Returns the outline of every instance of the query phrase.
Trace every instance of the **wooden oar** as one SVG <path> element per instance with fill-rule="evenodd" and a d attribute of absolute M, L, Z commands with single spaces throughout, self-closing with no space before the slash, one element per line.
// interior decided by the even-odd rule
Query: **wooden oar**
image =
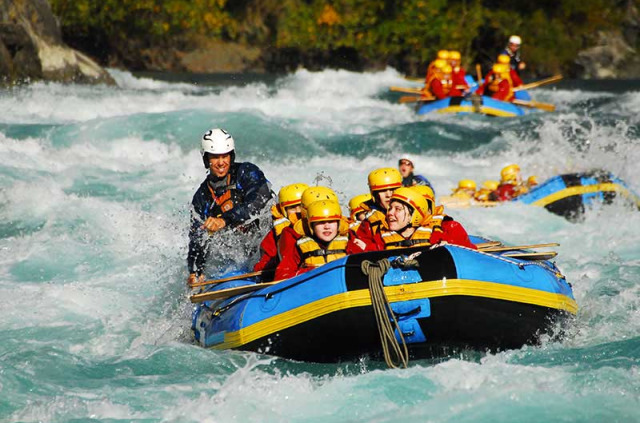
<path fill-rule="evenodd" d="M 498 241 L 489 241 L 487 242 L 475 244 L 478 249 L 481 250 L 486 251 L 486 249 L 501 246 L 502 244 L 502 242 Z"/>
<path fill-rule="evenodd" d="M 425 80 L 425 78 L 415 77 L 405 76 L 404 79 L 413 82 L 424 82 Z"/>
<path fill-rule="evenodd" d="M 416 97 L 414 96 L 404 96 L 399 99 L 399 103 L 403 103 L 422 102 L 435 100 L 435 97 L 427 96 Z"/>
<path fill-rule="evenodd" d="M 558 74 L 551 77 L 530 83 L 521 85 L 521 86 L 514 88 L 514 91 L 527 90 L 541 86 L 553 83 L 563 79 L 563 76 Z"/>
<path fill-rule="evenodd" d="M 395 86 L 390 86 L 390 91 L 406 93 L 413 94 L 421 95 L 425 92 L 422 89 L 418 88 L 399 87 Z"/>
<path fill-rule="evenodd" d="M 476 65 L 477 83 L 479 87 L 482 83 L 482 71 L 481 66 L 478 62 Z"/>
<path fill-rule="evenodd" d="M 482 249 L 483 252 L 491 252 L 510 251 L 530 249 L 548 247 L 555 247 L 561 245 L 558 243 L 547 243 L 543 244 L 536 244 L 516 246 L 491 246 L 483 248 Z M 481 249 L 480 247 L 477 248 Z"/>
<path fill-rule="evenodd" d="M 514 104 L 526 107 L 535 108 L 551 112 L 555 111 L 555 105 L 547 103 L 543 103 L 534 101 L 532 100 L 530 101 L 515 99 L 511 101 Z"/>
<path fill-rule="evenodd" d="M 196 283 L 189 285 L 191 288 L 195 288 L 208 285 L 217 284 L 229 281 L 239 280 L 262 275 L 263 271 L 255 271 L 257 272 L 252 272 L 244 274 L 232 276 L 225 278 L 214 280 L 208 280 L 201 282 Z"/>
<path fill-rule="evenodd" d="M 513 253 L 503 254 L 502 257 L 516 258 L 524 260 L 548 260 L 553 258 L 557 256 L 557 252 L 536 252 L 532 253 Z"/>
<path fill-rule="evenodd" d="M 210 300 L 217 299 L 223 299 L 254 291 L 259 290 L 276 284 L 282 281 L 275 281 L 266 283 L 237 287 L 220 290 L 218 291 L 208 292 L 192 295 L 189 300 L 193 303 L 199 303 Z"/>

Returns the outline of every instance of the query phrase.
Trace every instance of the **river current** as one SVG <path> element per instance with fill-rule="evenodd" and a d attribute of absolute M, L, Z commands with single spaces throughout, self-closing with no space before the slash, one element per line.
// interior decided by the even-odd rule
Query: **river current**
<path fill-rule="evenodd" d="M 397 104 L 388 86 L 411 85 L 394 69 L 370 73 L 326 70 L 243 80 L 240 75 L 181 82 L 111 70 L 119 87 L 95 87 L 39 83 L 0 92 L 0 421 L 82 422 L 86 421 L 321 422 L 640 422 L 640 213 L 616 204 L 589 210 L 582 222 L 572 223 L 541 208 L 516 204 L 494 208 L 449 211 L 472 233 L 513 244 L 559 242 L 557 264 L 572 284 L 580 310 L 565 339 L 498 353 L 469 353 L 437 360 L 413 361 L 406 370 L 391 370 L 369 360 L 331 365 L 300 363 L 245 352 L 205 350 L 192 343 L 189 330 L 191 308 L 185 283 L 189 201 L 205 175 L 199 151 L 200 134 L 212 127 L 226 128 L 236 140 L 237 160 L 256 163 L 276 189 L 293 182 L 331 184 L 345 205 L 351 196 L 366 192 L 366 174 L 377 167 L 395 166 L 400 155 L 410 154 L 419 172 L 430 178 L 438 195 L 448 194 L 460 178 L 497 179 L 502 166 L 518 162 L 525 176 L 537 174 L 539 181 L 563 173 L 606 168 L 640 193 L 640 82 L 610 82 L 570 81 L 530 91 L 536 100 L 556 104 L 557 111 L 503 119 L 478 116 L 416 115 L 411 105 Z"/>

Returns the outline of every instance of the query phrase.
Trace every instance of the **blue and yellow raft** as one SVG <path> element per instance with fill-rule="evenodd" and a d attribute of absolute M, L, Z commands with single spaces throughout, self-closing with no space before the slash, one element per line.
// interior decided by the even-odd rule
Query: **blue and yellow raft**
<path fill-rule="evenodd" d="M 640 197 L 629 188 L 626 183 L 609 172 L 598 170 L 588 172 L 566 174 L 553 177 L 526 193 L 514 199 L 513 201 L 544 207 L 549 211 L 572 220 L 580 217 L 589 208 L 597 204 L 611 204 L 618 199 L 636 208 L 640 208 Z"/>
<path fill-rule="evenodd" d="M 447 245 L 431 249 L 424 247 L 401 250 L 364 253 L 348 256 L 296 277 L 250 292 L 227 299 L 208 301 L 196 305 L 193 313 L 192 330 L 198 343 L 207 348 L 245 350 L 309 362 L 333 362 L 356 359 L 363 356 L 380 358 L 381 346 L 370 295 L 368 278 L 360 268 L 364 260 L 375 262 L 386 257 L 393 264 L 410 254 L 416 254 L 416 262 L 408 267 L 392 266 L 383 277 L 384 289 L 412 358 L 426 358 L 446 355 L 462 349 L 497 350 L 516 348 L 537 342 L 541 334 L 553 333 L 554 322 L 574 315 L 578 308 L 570 286 L 555 265 L 548 261 L 532 261 L 509 257 L 503 253 L 485 253 L 458 246 Z M 245 280 L 216 285 L 214 290 L 246 285 L 255 285 L 255 281 Z"/>

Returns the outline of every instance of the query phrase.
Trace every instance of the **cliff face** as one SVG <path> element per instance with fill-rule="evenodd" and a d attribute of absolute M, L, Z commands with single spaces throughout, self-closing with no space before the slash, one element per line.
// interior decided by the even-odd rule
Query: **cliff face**
<path fill-rule="evenodd" d="M 87 56 L 66 46 L 63 42 L 58 24 L 46 0 L 0 0 L 0 84 L 6 84 L 34 80 L 47 80 L 63 82 L 96 83 L 114 84 L 115 83 L 108 73 Z"/>

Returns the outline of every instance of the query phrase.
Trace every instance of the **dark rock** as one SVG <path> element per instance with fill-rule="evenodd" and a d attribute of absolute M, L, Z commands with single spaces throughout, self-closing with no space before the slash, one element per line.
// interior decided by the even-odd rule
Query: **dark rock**
<path fill-rule="evenodd" d="M 97 83 L 116 84 L 109 74 L 92 60 L 81 53 L 66 46 L 63 42 L 58 24 L 46 0 L 0 0 L 0 46 L 0 57 L 3 61 L 0 65 L 0 79 L 7 83 L 42 79 L 61 82 Z"/>

